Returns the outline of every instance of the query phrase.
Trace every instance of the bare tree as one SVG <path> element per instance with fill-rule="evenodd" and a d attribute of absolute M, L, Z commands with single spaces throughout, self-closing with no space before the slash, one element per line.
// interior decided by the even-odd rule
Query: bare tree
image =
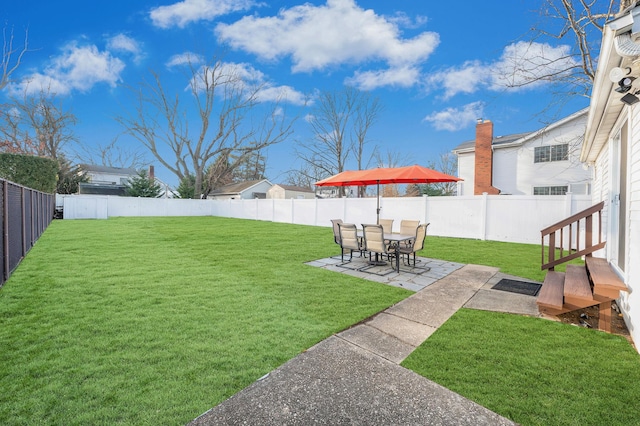
<path fill-rule="evenodd" d="M 22 99 L 13 98 L 0 109 L 0 134 L 3 140 L 3 150 L 58 159 L 62 156 L 65 148 L 68 144 L 77 140 L 72 127 L 77 123 L 76 115 L 64 109 L 61 101 L 57 100 L 56 95 L 51 93 L 47 90 L 42 90 L 33 96 L 26 91 Z"/>
<path fill-rule="evenodd" d="M 28 51 L 28 31 L 25 31 L 25 36 L 22 48 L 16 48 L 14 45 L 14 34 L 13 29 L 8 31 L 5 25 L 3 29 L 3 43 L 2 56 L 0 59 L 0 90 L 7 86 L 11 80 L 12 75 L 18 68 L 21 65 L 23 57 Z"/>
<path fill-rule="evenodd" d="M 159 74 L 152 72 L 153 82 L 142 84 L 136 92 L 137 106 L 135 112 L 127 116 L 118 117 L 117 121 L 124 126 L 126 132 L 140 141 L 155 157 L 162 164 L 182 181 L 187 176 L 195 176 L 194 198 L 200 198 L 203 193 L 203 184 L 207 167 L 220 156 L 226 156 L 228 166 L 222 173 L 232 172 L 253 153 L 273 144 L 281 142 L 292 133 L 293 120 L 289 120 L 278 102 L 274 102 L 263 117 L 258 116 L 259 97 L 262 87 L 250 87 L 242 80 L 240 71 L 217 60 L 198 68 L 190 66 L 189 97 L 192 102 L 192 109 L 185 107 L 179 94 L 172 95 L 164 88 Z"/>
<path fill-rule="evenodd" d="M 233 181 L 249 181 L 265 179 L 266 165 L 266 159 L 258 149 L 246 157 L 243 163 L 238 166 L 233 174 Z"/>
<path fill-rule="evenodd" d="M 149 163 L 146 153 L 134 148 L 122 146 L 122 144 L 118 144 L 118 137 L 116 137 L 106 144 L 98 144 L 94 147 L 81 147 L 82 151 L 75 155 L 81 163 L 101 165 L 111 167 L 140 169 L 145 168 Z"/>
<path fill-rule="evenodd" d="M 286 183 L 297 186 L 307 188 L 313 188 L 316 182 L 326 177 L 326 174 L 312 163 L 304 163 L 301 169 L 289 171 L 286 176 Z"/>
<path fill-rule="evenodd" d="M 407 156 L 393 151 L 388 150 L 384 153 L 376 153 L 375 159 L 377 167 L 390 168 L 401 167 L 408 164 L 409 160 Z M 398 197 L 400 194 L 399 186 L 396 184 L 388 184 L 382 186 L 382 191 L 381 195 L 385 197 Z"/>
<path fill-rule="evenodd" d="M 521 58 L 513 58 L 514 77 L 511 81 L 511 86 L 525 86 L 543 81 L 550 82 L 556 86 L 556 91 L 565 95 L 574 95 L 589 96 L 595 75 L 597 55 L 601 41 L 603 26 L 608 19 L 614 16 L 616 0 L 581 0 L 577 1 L 565 0 L 544 0 L 540 12 L 543 21 L 532 28 L 531 42 L 550 37 L 557 40 L 565 41 L 571 46 L 571 50 L 561 57 L 555 56 L 536 55 L 533 59 L 525 57 Z M 621 0 L 619 10 L 625 7 L 632 2 Z M 519 63 L 526 58 L 527 63 Z"/>
<path fill-rule="evenodd" d="M 368 132 L 374 123 L 382 108 L 378 98 L 372 98 L 368 92 L 361 95 L 361 101 L 358 108 L 355 111 L 353 128 L 354 134 L 354 139 L 353 150 L 357 164 L 357 169 L 362 170 L 368 168 L 370 162 L 374 157 L 378 151 L 376 146 L 366 159 L 366 146 L 369 142 L 367 136 Z M 358 190 L 359 197 L 364 197 L 366 194 L 366 187 L 360 186 Z"/>
<path fill-rule="evenodd" d="M 457 157 L 453 152 L 448 151 L 441 154 L 440 155 L 437 161 L 430 161 L 428 164 L 429 167 L 451 176 L 456 176 L 458 171 L 457 167 L 458 161 Z M 456 194 L 457 186 L 457 182 L 442 182 L 438 183 L 429 184 L 435 191 L 441 195 L 451 196 Z"/>
<path fill-rule="evenodd" d="M 297 154 L 304 164 L 298 173 L 320 172 L 320 178 L 327 177 L 345 170 L 347 161 L 351 154 L 355 154 L 358 170 L 362 167 L 365 160 L 365 146 L 367 142 L 367 132 L 373 124 L 381 108 L 378 99 L 373 97 L 369 94 L 348 86 L 340 91 L 331 92 L 327 91 L 320 94 L 308 119 L 313 135 L 313 140 L 303 144 Z M 344 197 L 344 188 L 340 187 L 340 195 Z"/>

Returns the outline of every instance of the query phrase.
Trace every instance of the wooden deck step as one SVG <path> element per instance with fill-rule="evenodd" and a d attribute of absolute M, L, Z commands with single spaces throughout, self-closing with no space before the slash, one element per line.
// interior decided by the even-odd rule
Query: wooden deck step
<path fill-rule="evenodd" d="M 536 303 L 542 308 L 546 308 L 554 310 L 562 310 L 564 300 L 563 296 L 564 292 L 564 288 L 565 274 L 560 272 L 549 271 L 546 275 L 542 288 L 540 290 Z"/>
<path fill-rule="evenodd" d="M 593 296 L 589 279 L 586 268 L 584 266 L 574 265 L 567 265 L 566 269 L 564 287 L 564 303 L 572 305 L 581 306 L 586 303 L 588 305 L 593 304 Z"/>
<path fill-rule="evenodd" d="M 586 263 L 589 274 L 594 285 L 594 294 L 611 298 L 616 300 L 619 296 L 619 291 L 630 291 L 624 283 L 613 270 L 605 258 L 590 257 L 586 257 Z"/>

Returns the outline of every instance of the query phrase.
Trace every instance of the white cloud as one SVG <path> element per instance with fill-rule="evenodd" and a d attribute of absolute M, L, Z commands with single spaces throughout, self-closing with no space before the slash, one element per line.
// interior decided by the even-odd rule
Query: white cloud
<path fill-rule="evenodd" d="M 426 81 L 429 86 L 437 90 L 444 90 L 444 98 L 447 99 L 457 94 L 462 93 L 468 94 L 473 93 L 482 87 L 487 85 L 491 80 L 491 67 L 484 65 L 478 61 L 468 61 L 460 67 L 452 67 L 434 74 L 427 76 Z"/>
<path fill-rule="evenodd" d="M 307 101 L 307 97 L 302 93 L 289 86 L 284 85 L 282 86 L 274 86 L 267 84 L 260 89 L 257 96 L 261 102 L 284 102 L 296 105 L 304 105 Z"/>
<path fill-rule="evenodd" d="M 307 96 L 291 87 L 286 85 L 280 86 L 275 85 L 267 79 L 264 73 L 258 70 L 249 64 L 241 63 L 223 62 L 215 69 L 209 69 L 209 72 L 216 74 L 209 76 L 209 81 L 217 80 L 219 84 L 231 83 L 243 89 L 250 90 L 257 90 L 256 95 L 258 101 L 263 102 L 284 102 L 296 105 L 304 105 L 307 101 Z M 202 76 L 205 71 L 203 66 L 196 75 L 202 80 Z"/>
<path fill-rule="evenodd" d="M 125 66 L 123 61 L 113 56 L 107 51 L 99 51 L 95 45 L 79 46 L 75 43 L 70 43 L 63 50 L 61 54 L 53 59 L 43 72 L 35 72 L 28 76 L 20 83 L 10 88 L 11 93 L 34 93 L 43 90 L 61 95 L 65 95 L 75 90 L 87 93 L 95 84 L 105 83 L 111 87 L 115 87 Z"/>
<path fill-rule="evenodd" d="M 570 46 L 562 45 L 555 47 L 545 43 L 527 42 L 519 42 L 505 47 L 501 56 L 497 61 L 486 63 L 478 61 L 467 61 L 462 66 L 449 68 L 426 77 L 425 81 L 428 87 L 434 90 L 443 89 L 445 100 L 460 93 L 470 94 L 484 88 L 496 91 L 505 90 L 523 90 L 535 88 L 553 81 L 549 76 L 557 77 L 568 69 L 577 65 L 574 59 L 569 56 Z"/>
<path fill-rule="evenodd" d="M 569 69 L 579 65 L 571 55 L 569 45 L 562 45 L 554 47 L 546 43 L 528 42 L 521 41 L 506 47 L 499 61 L 493 65 L 492 82 L 492 88 L 497 89 L 507 87 L 516 88 L 525 86 L 534 87 L 547 83 L 558 77 Z"/>
<path fill-rule="evenodd" d="M 167 61 L 166 66 L 170 68 L 173 67 L 185 65 L 191 65 L 196 66 L 204 63 L 204 59 L 201 55 L 190 52 L 182 52 L 184 53 L 174 55 Z"/>
<path fill-rule="evenodd" d="M 402 27 L 406 28 L 415 29 L 420 27 L 424 25 L 428 22 L 428 18 L 422 15 L 418 15 L 412 18 L 404 12 L 399 12 L 394 13 L 396 14 L 388 18 L 390 22 L 392 22 Z"/>
<path fill-rule="evenodd" d="M 139 63 L 143 58 L 142 48 L 139 43 L 134 39 L 126 35 L 122 34 L 117 35 L 112 37 L 107 41 L 107 49 L 112 51 L 116 51 L 128 53 L 133 55 L 135 63 Z"/>
<path fill-rule="evenodd" d="M 386 86 L 407 88 L 413 86 L 420 78 L 420 70 L 412 66 L 392 68 L 385 70 L 380 70 L 360 72 L 356 72 L 353 77 L 346 79 L 345 83 L 367 91 Z"/>
<path fill-rule="evenodd" d="M 435 112 L 425 117 L 423 120 L 429 122 L 437 130 L 457 131 L 467 127 L 476 122 L 477 119 L 482 116 L 484 106 L 484 102 L 475 102 L 465 105 L 461 108 L 448 108 L 439 112 Z"/>
<path fill-rule="evenodd" d="M 175 26 L 182 28 L 192 22 L 203 20 L 209 21 L 221 16 L 238 11 L 248 10 L 256 4 L 254 0 L 184 0 L 173 4 L 154 8 L 150 12 L 150 17 L 154 25 L 161 28 L 169 28 Z"/>
<path fill-rule="evenodd" d="M 273 60 L 289 55 L 293 63 L 293 72 L 307 72 L 345 63 L 359 63 L 373 61 L 386 62 L 389 68 L 411 67 L 427 59 L 439 43 L 438 34 L 431 32 L 424 32 L 412 39 L 402 39 L 397 23 L 375 14 L 374 10 L 365 10 L 357 6 L 353 0 L 327 0 L 326 5 L 316 6 L 308 3 L 281 10 L 277 16 L 262 18 L 254 16 L 247 16 L 232 24 L 217 24 L 216 33 L 221 40 L 229 43 L 232 47 L 252 53 L 263 59 Z"/>

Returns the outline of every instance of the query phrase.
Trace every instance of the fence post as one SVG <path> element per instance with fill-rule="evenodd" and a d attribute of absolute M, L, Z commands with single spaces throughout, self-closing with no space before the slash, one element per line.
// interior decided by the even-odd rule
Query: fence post
<path fill-rule="evenodd" d="M 4 180 L 2 181 L 3 187 L 3 202 L 2 223 L 3 241 L 4 245 L 3 250 L 3 255 L 4 255 L 2 260 L 4 265 L 3 272 L 2 283 L 8 280 L 10 267 L 9 260 L 9 234 L 8 230 L 9 226 L 8 221 L 8 181 Z"/>
<path fill-rule="evenodd" d="M 572 206 L 573 197 L 571 192 L 567 192 L 565 196 L 565 217 L 569 217 L 573 215 Z"/>
<path fill-rule="evenodd" d="M 480 239 L 484 241 L 486 238 L 487 219 L 488 199 L 488 193 L 483 191 L 482 195 L 481 216 L 481 234 Z"/>
<path fill-rule="evenodd" d="M 429 219 L 428 214 L 429 213 L 428 208 L 428 196 L 427 194 L 423 194 L 422 197 L 424 202 L 423 217 L 423 223 L 429 223 Z"/>
<path fill-rule="evenodd" d="M 26 209 L 25 200 L 25 188 L 21 186 L 20 190 L 21 202 L 21 215 L 22 237 L 22 251 L 21 256 L 23 257 L 27 254 L 26 231 L 26 216 L 25 207 Z"/>
<path fill-rule="evenodd" d="M 347 205 L 347 201 L 346 203 L 347 198 L 345 196 L 344 198 L 340 198 L 342 199 L 343 207 L 343 215 L 345 222 L 348 222 L 347 217 L 347 209 L 348 211 Z"/>

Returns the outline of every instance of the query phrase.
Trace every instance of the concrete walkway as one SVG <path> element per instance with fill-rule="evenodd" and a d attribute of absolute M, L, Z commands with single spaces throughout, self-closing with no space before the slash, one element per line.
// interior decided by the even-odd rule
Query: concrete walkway
<path fill-rule="evenodd" d="M 514 423 L 467 399 L 398 365 L 420 344 L 461 307 L 538 315 L 535 298 L 491 289 L 495 283 L 505 276 L 495 268 L 475 265 L 450 264 L 451 272 L 428 284 L 413 295 L 362 323 L 326 339 L 272 372 L 193 421 L 192 425 L 304 425 L 312 424 L 387 425 L 509 425 Z M 398 285 L 405 280 L 387 276 Z M 331 267 L 331 260 L 323 265 L 315 264 L 320 267 Z M 425 259 L 423 264 L 430 264 L 431 260 Z"/>

